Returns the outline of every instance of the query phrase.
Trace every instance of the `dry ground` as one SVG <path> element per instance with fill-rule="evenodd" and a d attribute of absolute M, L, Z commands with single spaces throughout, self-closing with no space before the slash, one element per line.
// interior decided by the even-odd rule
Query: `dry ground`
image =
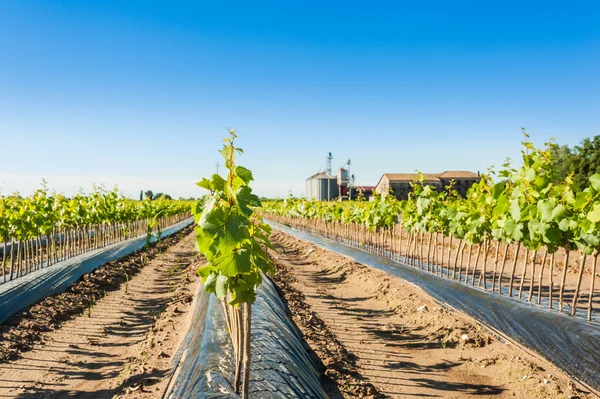
<path fill-rule="evenodd" d="M 17 359 L 0 363 L 0 397 L 23 398 L 112 398 L 116 395 L 130 397 L 160 397 L 167 384 L 171 358 L 187 329 L 188 321 L 186 315 L 191 308 L 191 303 L 199 281 L 194 275 L 200 261 L 194 246 L 194 233 L 179 236 L 179 242 L 155 254 L 129 282 L 110 292 L 96 302 L 91 311 L 72 317 L 52 331 L 41 332 L 37 338 L 38 342 L 28 351 L 18 354 Z"/>
<path fill-rule="evenodd" d="M 292 316 L 302 330 L 309 345 L 314 348 L 322 360 L 331 356 L 322 350 L 324 342 L 331 340 L 325 333 L 332 332 L 341 347 L 353 358 L 357 380 L 373 384 L 376 392 L 368 396 L 363 389 L 340 389 L 339 397 L 383 397 L 397 398 L 422 397 L 460 398 L 474 396 L 481 398 L 562 398 L 591 397 L 580 391 L 568 377 L 547 362 L 530 356 L 520 348 L 500 342 L 484 330 L 473 320 L 461 314 L 441 308 L 420 289 L 400 279 L 379 271 L 280 232 L 275 232 L 272 237 L 277 249 L 274 255 L 281 273 L 291 275 L 285 278 L 293 289 L 301 293 L 316 318 L 325 325 L 315 330 L 301 313 Z M 292 314 L 296 305 L 292 302 Z"/>

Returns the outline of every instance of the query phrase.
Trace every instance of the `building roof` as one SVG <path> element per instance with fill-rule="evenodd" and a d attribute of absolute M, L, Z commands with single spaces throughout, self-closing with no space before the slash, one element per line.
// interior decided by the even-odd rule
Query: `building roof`
<path fill-rule="evenodd" d="M 387 177 L 389 181 L 414 181 L 418 178 L 418 174 L 415 173 L 407 174 L 383 173 L 385 174 L 383 175 Z M 437 175 L 433 174 L 423 174 L 423 177 L 424 175 L 426 181 L 434 181 L 438 180 L 438 179 Z"/>
<path fill-rule="evenodd" d="M 475 179 L 479 178 L 479 174 L 468 171 L 446 171 L 436 176 L 439 178 L 450 179 Z"/>
<path fill-rule="evenodd" d="M 423 174 L 425 181 L 430 183 L 434 182 L 438 182 L 442 179 L 476 179 L 480 176 L 476 173 L 465 171 L 445 171 L 438 174 Z M 416 181 L 418 177 L 418 173 L 384 173 L 377 184 L 378 187 L 384 176 L 391 182 L 411 182 Z"/>
<path fill-rule="evenodd" d="M 319 179 L 328 179 L 326 178 L 333 179 L 337 179 L 334 176 L 326 172 L 319 172 L 315 174 L 306 179 L 306 180 Z"/>

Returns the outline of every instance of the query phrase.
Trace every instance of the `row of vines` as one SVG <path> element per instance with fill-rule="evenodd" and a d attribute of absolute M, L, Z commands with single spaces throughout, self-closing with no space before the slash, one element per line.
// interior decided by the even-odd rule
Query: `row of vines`
<path fill-rule="evenodd" d="M 128 199 L 119 194 L 117 190 L 107 191 L 98 187 L 89 195 L 80 194 L 70 198 L 52 193 L 45 187 L 27 197 L 23 197 L 17 194 L 0 197 L 0 247 L 2 262 L 0 284 L 16 279 L 29 273 L 92 250 L 145 234 L 147 245 L 154 231 L 160 238 L 161 228 L 178 222 L 191 216 L 189 202 L 163 199 L 138 201 Z"/>
<path fill-rule="evenodd" d="M 522 153 L 522 166 L 516 169 L 507 161 L 500 171 L 481 175 L 481 180 L 470 188 L 464 199 L 451 186 L 440 192 L 425 184 L 422 177 L 414 182 L 408 200 L 398 202 L 393 195 L 375 196 L 374 201 L 338 202 L 319 202 L 290 198 L 263 204 L 264 215 L 274 220 L 304 228 L 433 273 L 487 290 L 525 300 L 576 315 L 578 308 L 585 307 L 588 321 L 592 319 L 597 271 L 597 260 L 600 247 L 600 174 L 591 175 L 589 187 L 582 191 L 576 190 L 570 176 L 558 183 L 551 157 L 552 142 L 540 149 L 534 146 L 525 134 Z"/>

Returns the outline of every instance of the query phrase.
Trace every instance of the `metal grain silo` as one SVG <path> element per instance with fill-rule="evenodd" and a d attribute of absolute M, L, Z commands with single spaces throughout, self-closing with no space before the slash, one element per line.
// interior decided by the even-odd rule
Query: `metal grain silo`
<path fill-rule="evenodd" d="M 306 179 L 306 198 L 310 200 L 320 200 L 318 201 L 332 200 L 339 196 L 339 191 L 336 177 L 326 172 L 320 172 Z"/>

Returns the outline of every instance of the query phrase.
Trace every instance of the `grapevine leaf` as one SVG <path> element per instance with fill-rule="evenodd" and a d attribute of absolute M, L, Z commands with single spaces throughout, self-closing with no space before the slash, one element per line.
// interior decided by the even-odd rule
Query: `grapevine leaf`
<path fill-rule="evenodd" d="M 551 216 L 552 220 L 557 221 L 561 220 L 564 215 L 566 212 L 566 208 L 564 205 L 560 204 L 558 204 L 554 209 L 552 212 Z"/>
<path fill-rule="evenodd" d="M 228 292 L 228 288 L 229 278 L 226 276 L 219 274 L 216 280 L 215 287 L 215 294 L 221 301 L 225 300 Z"/>
<path fill-rule="evenodd" d="M 196 183 L 196 185 L 207 190 L 212 191 L 214 190 L 212 183 L 212 181 L 205 178 L 204 177 L 201 181 Z"/>
<path fill-rule="evenodd" d="M 235 276 L 239 274 L 249 272 L 251 268 L 250 257 L 250 250 L 241 248 L 233 250 L 229 253 L 223 254 L 214 261 L 215 264 L 224 275 L 229 276 Z"/>
<path fill-rule="evenodd" d="M 561 233 L 560 229 L 557 228 L 552 226 L 547 229 L 546 230 L 544 235 L 543 235 L 545 244 L 546 243 L 556 243 L 560 242 Z"/>
<path fill-rule="evenodd" d="M 213 188 L 213 190 L 219 191 L 223 191 L 225 187 L 226 183 L 226 182 L 221 176 L 217 174 L 213 174 L 211 183 Z"/>
<path fill-rule="evenodd" d="M 595 223 L 596 223 L 600 222 L 600 204 L 595 204 L 592 210 L 587 214 L 587 218 L 590 222 Z"/>
<path fill-rule="evenodd" d="M 238 288 L 233 290 L 233 299 L 228 303 L 231 305 L 237 305 L 243 303 L 253 303 L 256 299 L 256 292 L 254 288 L 244 289 Z"/>
<path fill-rule="evenodd" d="M 589 179 L 590 184 L 596 191 L 600 191 L 600 174 L 593 174 Z"/>
<path fill-rule="evenodd" d="M 237 166 L 236 169 L 236 174 L 247 184 L 254 179 L 251 171 L 248 169 L 242 166 Z"/>
<path fill-rule="evenodd" d="M 521 220 L 521 211 L 518 199 L 513 199 L 511 202 L 510 211 L 512 218 L 517 222 Z"/>
<path fill-rule="evenodd" d="M 209 234 L 216 234 L 222 231 L 226 220 L 225 211 L 221 208 L 216 208 L 209 211 L 203 213 L 199 223 L 202 230 Z"/>
<path fill-rule="evenodd" d="M 569 230 L 569 219 L 565 218 L 566 219 L 562 219 L 559 223 L 559 227 L 561 231 L 565 232 Z"/>
<path fill-rule="evenodd" d="M 538 208 L 540 212 L 541 216 L 541 221 L 544 222 L 549 222 L 553 220 L 552 215 L 552 213 L 554 209 L 554 205 L 551 200 L 545 200 L 538 202 Z"/>
<path fill-rule="evenodd" d="M 203 283 L 204 285 L 204 289 L 208 292 L 215 292 L 216 285 L 217 279 L 217 274 L 213 272 L 210 272 L 210 273 L 206 278 Z"/>

